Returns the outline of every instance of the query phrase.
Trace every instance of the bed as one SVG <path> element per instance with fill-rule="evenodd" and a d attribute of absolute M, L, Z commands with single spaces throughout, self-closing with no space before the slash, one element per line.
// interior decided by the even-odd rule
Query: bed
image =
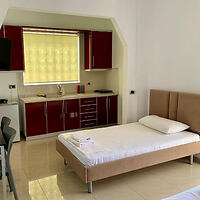
<path fill-rule="evenodd" d="M 200 143 L 199 139 L 200 129 L 200 95 L 178 92 L 174 92 L 158 90 L 150 90 L 150 96 L 149 115 L 158 115 L 158 116 L 182 122 L 187 124 L 190 126 L 190 130 L 180 134 L 176 134 L 172 137 L 166 137 L 163 141 L 163 134 L 161 135 L 153 130 L 143 126 L 138 123 L 132 123 L 130 124 L 90 130 L 85 131 L 96 141 L 98 141 L 99 146 L 96 146 L 96 150 L 92 149 L 87 150 L 75 148 L 67 139 L 69 137 L 69 133 L 59 135 L 56 145 L 56 149 L 84 182 L 88 184 L 88 192 L 92 193 L 92 182 L 98 180 L 153 165 L 188 156 L 190 156 L 190 163 L 192 163 L 194 154 L 200 153 Z M 130 136 L 135 142 L 129 143 Z M 120 138 L 120 133 L 124 132 L 124 136 Z M 114 144 L 109 146 L 111 140 Z"/>

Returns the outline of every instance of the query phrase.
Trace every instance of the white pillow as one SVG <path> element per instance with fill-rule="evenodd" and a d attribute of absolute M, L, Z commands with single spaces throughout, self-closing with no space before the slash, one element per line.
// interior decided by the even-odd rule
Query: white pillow
<path fill-rule="evenodd" d="M 167 119 L 165 118 L 159 117 L 155 115 L 149 115 L 151 116 L 147 116 L 140 119 L 139 122 L 140 123 L 146 126 L 159 131 L 167 134 L 171 134 L 180 132 L 185 130 L 189 128 L 189 126 L 183 123 L 172 120 Z"/>

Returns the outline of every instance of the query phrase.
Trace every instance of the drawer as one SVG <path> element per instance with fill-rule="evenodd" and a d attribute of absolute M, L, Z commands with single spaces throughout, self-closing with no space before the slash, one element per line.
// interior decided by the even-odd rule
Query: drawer
<path fill-rule="evenodd" d="M 97 121 L 95 120 L 91 120 L 89 121 L 85 121 L 81 122 L 81 128 L 92 127 L 97 125 Z"/>
<path fill-rule="evenodd" d="M 81 110 L 81 113 L 94 112 L 96 112 L 96 105 L 90 105 L 86 106 L 82 106 L 80 110 Z"/>
<path fill-rule="evenodd" d="M 95 113 L 87 113 L 85 114 L 81 114 L 81 121 L 84 120 L 96 120 L 97 116 L 97 114 Z"/>
<path fill-rule="evenodd" d="M 81 104 L 81 105 L 85 105 L 96 104 L 96 98 L 85 98 L 80 100 Z"/>

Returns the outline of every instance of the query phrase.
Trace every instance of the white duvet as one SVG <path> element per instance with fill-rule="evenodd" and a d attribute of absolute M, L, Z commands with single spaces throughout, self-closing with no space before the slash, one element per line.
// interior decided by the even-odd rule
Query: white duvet
<path fill-rule="evenodd" d="M 139 123 L 130 123 L 130 124 L 114 126 L 111 127 L 101 128 L 81 131 L 89 135 L 92 140 L 94 140 L 95 144 L 88 147 L 79 148 L 66 139 L 70 137 L 70 133 L 65 133 L 58 136 L 59 141 L 63 143 L 83 164 L 87 166 L 91 166 L 124 158 L 154 151 L 172 147 L 197 141 L 199 141 L 199 135 L 191 132 L 185 131 L 179 133 L 168 135 L 164 134 L 160 132 L 147 127 Z"/>
<path fill-rule="evenodd" d="M 162 200 L 200 200 L 200 186 L 195 187 L 193 188 L 178 194 L 164 199 Z"/>

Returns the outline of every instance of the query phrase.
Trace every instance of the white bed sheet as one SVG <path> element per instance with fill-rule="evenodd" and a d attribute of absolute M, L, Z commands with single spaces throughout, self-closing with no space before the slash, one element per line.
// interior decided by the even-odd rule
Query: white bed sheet
<path fill-rule="evenodd" d="M 164 199 L 162 200 L 200 200 L 200 186 L 195 187 L 193 188 L 178 194 Z"/>
<path fill-rule="evenodd" d="M 94 140 L 95 144 L 84 148 L 80 148 L 76 146 L 67 140 L 68 137 L 70 137 L 70 133 L 65 133 L 58 136 L 59 141 L 65 145 L 83 164 L 87 166 L 91 166 L 120 159 L 141 154 L 172 147 L 179 145 L 190 143 L 197 141 L 199 141 L 199 135 L 191 132 L 185 131 L 179 133 L 168 135 L 152 129 L 145 126 L 137 122 L 128 124 L 96 129 L 87 130 L 81 131 L 88 134 L 92 140 Z"/>

